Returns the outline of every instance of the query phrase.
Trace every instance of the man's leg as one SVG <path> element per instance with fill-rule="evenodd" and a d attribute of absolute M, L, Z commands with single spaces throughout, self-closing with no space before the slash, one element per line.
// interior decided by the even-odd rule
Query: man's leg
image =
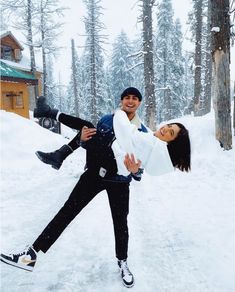
<path fill-rule="evenodd" d="M 100 178 L 92 176 L 86 171 L 81 177 L 78 183 L 77 183 L 70 196 L 64 205 L 43 231 L 35 241 L 32 246 L 27 247 L 24 251 L 16 254 L 1 254 L 0 259 L 4 263 L 29 271 L 33 271 L 37 258 L 37 252 L 41 251 L 46 252 L 50 248 L 52 244 L 56 241 L 63 231 L 76 216 L 103 188 L 100 182 Z"/>
<path fill-rule="evenodd" d="M 114 229 L 115 241 L 116 257 L 120 260 L 127 258 L 129 233 L 128 232 L 127 218 L 129 211 L 129 183 L 116 183 L 110 182 L 112 183 L 108 183 L 107 191 L 110 205 L 113 222 Z"/>
<path fill-rule="evenodd" d="M 133 275 L 130 271 L 127 264 L 128 250 L 128 242 L 129 236 L 128 229 L 127 218 L 129 211 L 129 183 L 109 183 L 106 189 L 108 193 L 109 202 L 111 210 L 113 222 L 115 238 L 115 242 L 116 256 L 118 260 L 118 265 L 120 270 L 123 283 L 126 287 L 132 287 L 134 284 L 134 279 Z"/>
<path fill-rule="evenodd" d="M 80 212 L 99 192 L 103 189 L 100 183 L 100 178 L 92 176 L 86 171 L 81 177 L 72 192 L 70 196 L 64 205 L 39 236 L 35 241 L 32 246 L 37 252 L 41 250 L 45 253 L 58 238 L 64 230 L 70 223 Z"/>

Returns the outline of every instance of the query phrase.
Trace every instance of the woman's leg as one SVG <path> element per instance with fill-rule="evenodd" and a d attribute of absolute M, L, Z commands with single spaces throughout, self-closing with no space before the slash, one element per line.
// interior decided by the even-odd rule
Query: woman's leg
<path fill-rule="evenodd" d="M 86 120 L 80 119 L 80 118 L 69 115 L 62 113 L 60 113 L 58 119 L 58 121 L 67 126 L 74 129 L 80 130 L 85 126 L 89 128 L 94 128 L 94 125 L 90 122 Z"/>

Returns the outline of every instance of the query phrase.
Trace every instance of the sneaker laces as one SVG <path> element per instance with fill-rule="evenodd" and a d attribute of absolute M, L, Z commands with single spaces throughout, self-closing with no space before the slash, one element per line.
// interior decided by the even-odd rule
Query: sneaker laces
<path fill-rule="evenodd" d="M 14 256 L 19 257 L 23 255 L 23 254 L 27 254 L 27 253 L 31 247 L 32 246 L 26 246 L 24 250 L 22 252 L 14 254 L 13 253 L 9 254 L 9 255 L 13 260 Z"/>
<path fill-rule="evenodd" d="M 123 271 L 124 275 L 129 274 L 127 275 L 132 275 L 132 274 L 129 269 L 127 265 L 127 263 L 128 262 L 124 261 L 122 262 L 121 263 L 121 268 Z"/>

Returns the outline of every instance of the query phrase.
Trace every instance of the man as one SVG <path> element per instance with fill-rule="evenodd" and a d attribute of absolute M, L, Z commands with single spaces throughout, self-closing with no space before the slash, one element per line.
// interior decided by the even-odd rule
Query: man
<path fill-rule="evenodd" d="M 94 129 L 84 129 L 84 139 L 88 141 L 82 144 L 87 151 L 86 168 L 64 205 L 31 246 L 21 253 L 6 255 L 1 253 L 1 261 L 6 263 L 29 271 L 33 270 L 39 251 L 46 253 L 47 251 L 59 237 L 63 231 L 69 224 L 92 199 L 101 191 L 106 190 L 107 192 L 113 221 L 115 240 L 115 249 L 123 283 L 127 287 L 132 287 L 134 284 L 134 278 L 127 265 L 128 239 L 129 238 L 128 231 L 127 218 L 129 211 L 129 185 L 132 177 L 137 180 L 141 180 L 140 162 L 136 163 L 133 157 L 126 156 L 125 160 L 125 164 L 131 174 L 127 176 L 117 175 L 117 168 L 113 153 L 110 146 L 112 142 L 115 138 L 113 128 L 113 115 L 106 115 L 97 123 L 97 132 L 94 134 Z M 140 104 L 142 99 L 140 92 L 135 88 L 131 87 L 124 90 L 121 96 L 121 100 L 122 108 L 126 113 L 129 119 L 138 126 L 141 131 L 147 131 L 137 116 L 136 111 Z M 71 127 L 76 128 L 81 121 L 81 119 L 60 113 L 43 104 L 41 107 L 43 114 L 54 118 L 58 117 L 59 121 L 63 122 Z M 91 133 L 95 135 L 90 138 Z"/>

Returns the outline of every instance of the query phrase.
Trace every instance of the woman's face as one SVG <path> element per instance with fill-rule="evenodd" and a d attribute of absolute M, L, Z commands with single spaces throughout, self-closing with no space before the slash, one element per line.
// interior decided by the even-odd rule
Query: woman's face
<path fill-rule="evenodd" d="M 175 140 L 176 136 L 177 137 L 180 130 L 179 126 L 175 124 L 166 124 L 157 130 L 154 134 L 155 136 L 161 140 L 166 142 L 170 142 L 174 140 Z"/>

